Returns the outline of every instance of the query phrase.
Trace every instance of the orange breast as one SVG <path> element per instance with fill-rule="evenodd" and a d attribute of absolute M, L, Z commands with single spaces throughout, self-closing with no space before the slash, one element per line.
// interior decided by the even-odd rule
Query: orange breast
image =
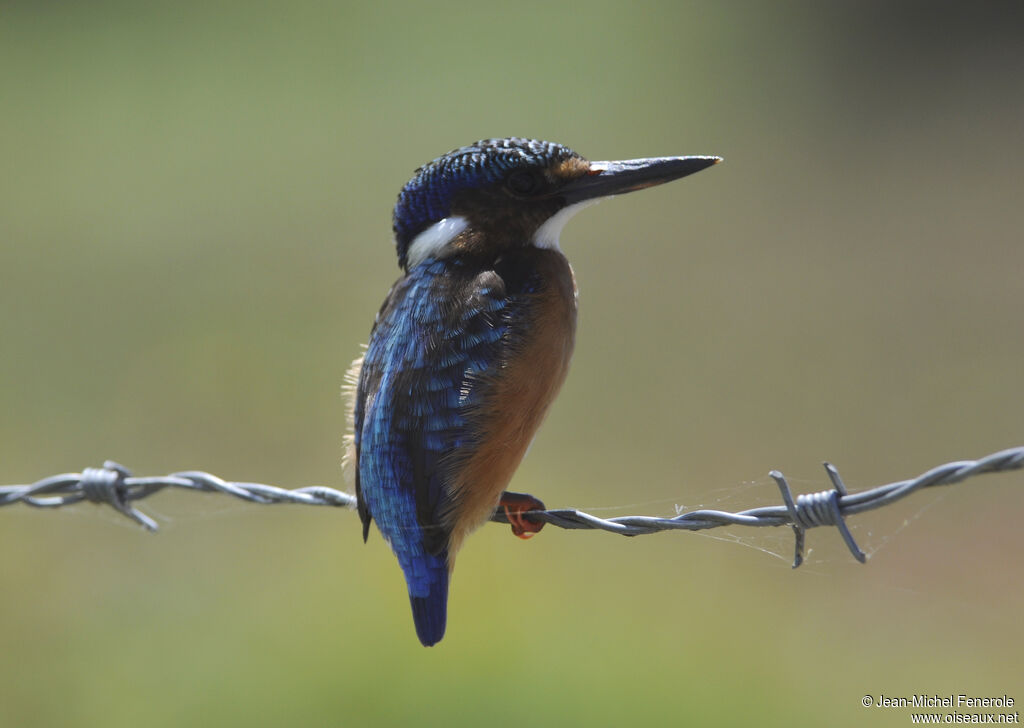
<path fill-rule="evenodd" d="M 523 327 L 518 337 L 519 344 L 497 374 L 487 380 L 488 391 L 478 412 L 472 414 L 483 430 L 480 444 L 471 456 L 459 465 L 449 484 L 453 505 L 449 520 L 452 530 L 449 552 L 451 562 L 466 536 L 489 518 L 566 377 L 574 343 L 576 319 L 576 287 L 571 268 L 561 252 L 551 250 L 536 250 L 536 268 L 542 282 L 524 320 L 515 324 Z"/>

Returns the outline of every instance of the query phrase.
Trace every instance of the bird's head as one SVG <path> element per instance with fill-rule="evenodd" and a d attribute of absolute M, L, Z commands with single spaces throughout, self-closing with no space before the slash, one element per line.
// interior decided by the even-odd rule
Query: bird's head
<path fill-rule="evenodd" d="M 667 157 L 611 162 L 591 162 L 560 144 L 521 138 L 486 139 L 455 150 L 419 168 L 400 193 L 394 211 L 393 226 L 400 265 L 408 271 L 423 261 L 457 255 L 496 255 L 509 248 L 527 246 L 557 248 L 560 231 L 571 216 L 581 208 L 604 197 L 657 185 L 697 172 L 721 160 L 712 156 Z"/>

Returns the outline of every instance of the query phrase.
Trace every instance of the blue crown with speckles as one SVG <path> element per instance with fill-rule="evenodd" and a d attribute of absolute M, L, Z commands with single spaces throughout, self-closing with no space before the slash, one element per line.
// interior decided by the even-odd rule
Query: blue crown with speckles
<path fill-rule="evenodd" d="M 455 150 L 419 168 L 399 193 L 393 216 L 393 227 L 400 266 L 405 267 L 408 246 L 417 235 L 430 225 L 449 216 L 452 197 L 460 190 L 485 186 L 498 181 L 512 168 L 533 167 L 545 167 L 575 155 L 572 150 L 559 144 L 537 140 L 513 137 L 501 139 L 486 139 Z"/>

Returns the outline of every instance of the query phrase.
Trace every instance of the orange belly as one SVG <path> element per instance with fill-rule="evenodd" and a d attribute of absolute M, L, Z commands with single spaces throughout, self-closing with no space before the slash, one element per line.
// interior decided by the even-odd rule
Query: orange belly
<path fill-rule="evenodd" d="M 489 519 L 566 377 L 574 343 L 576 316 L 576 290 L 574 277 L 566 259 L 556 250 L 537 250 L 537 268 L 544 281 L 526 318 L 521 344 L 494 377 L 488 377 L 487 395 L 472 417 L 480 424 L 482 435 L 475 451 L 454 469 L 449 485 L 453 509 L 446 519 L 452 528 L 449 549 L 450 565 L 466 536 Z"/>

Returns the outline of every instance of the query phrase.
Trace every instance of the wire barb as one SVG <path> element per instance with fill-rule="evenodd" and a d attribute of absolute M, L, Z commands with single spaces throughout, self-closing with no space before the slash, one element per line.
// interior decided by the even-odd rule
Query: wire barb
<path fill-rule="evenodd" d="M 769 474 L 779 487 L 783 499 L 792 521 L 792 525 L 795 535 L 795 550 L 793 568 L 798 568 L 803 562 L 803 556 L 806 530 L 816 526 L 837 526 L 851 554 L 861 563 L 866 563 L 866 555 L 857 545 L 844 519 L 840 505 L 841 498 L 847 494 L 845 487 L 835 467 L 826 462 L 824 466 L 829 477 L 833 484 L 833 489 L 809 494 L 800 494 L 794 502 L 789 484 L 781 472 L 773 470 Z"/>
<path fill-rule="evenodd" d="M 127 517 L 135 521 L 148 531 L 155 532 L 159 528 L 155 521 L 127 503 L 126 497 L 125 479 L 131 476 L 131 472 L 126 468 L 108 459 L 101 468 L 88 468 L 83 471 L 79 486 L 85 500 L 95 503 L 107 503 Z"/>
<path fill-rule="evenodd" d="M 568 529 L 591 529 L 631 536 L 674 530 L 696 531 L 728 526 L 772 527 L 791 526 L 795 536 L 794 569 L 803 563 L 806 530 L 820 526 L 836 526 L 852 555 L 863 564 L 867 557 L 857 545 L 846 523 L 847 517 L 893 503 L 922 488 L 957 483 L 980 474 L 1024 469 L 1024 445 L 994 453 L 975 461 L 955 461 L 932 468 L 916 478 L 884 485 L 849 494 L 834 465 L 823 463 L 833 488 L 819 492 L 799 495 L 795 500 L 786 478 L 776 469 L 769 473 L 779 488 L 784 505 L 753 508 L 735 513 L 705 509 L 686 512 L 672 518 L 625 516 L 605 519 L 574 509 L 526 511 L 523 515 L 531 521 Z M 229 482 L 203 471 L 186 471 L 160 477 L 136 477 L 120 464 L 107 460 L 101 468 L 88 468 L 82 473 L 69 473 L 47 477 L 29 485 L 0 486 L 0 507 L 20 502 L 36 508 L 55 508 L 85 501 L 109 505 L 153 533 L 159 529 L 155 521 L 129 504 L 168 488 L 227 494 L 246 501 L 267 505 L 285 503 L 355 509 L 355 496 L 321 485 L 291 490 L 257 483 Z M 493 522 L 510 523 L 500 508 L 490 517 Z"/>

